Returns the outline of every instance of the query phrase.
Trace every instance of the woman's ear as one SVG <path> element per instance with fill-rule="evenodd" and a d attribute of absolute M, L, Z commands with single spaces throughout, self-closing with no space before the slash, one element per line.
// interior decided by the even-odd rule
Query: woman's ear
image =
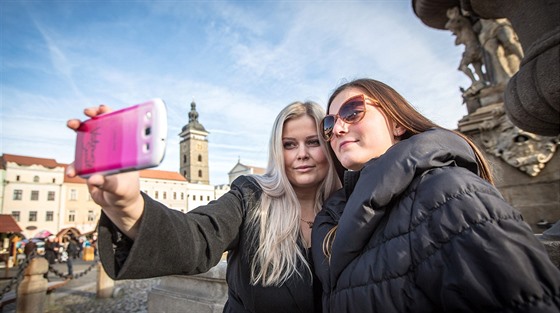
<path fill-rule="evenodd" d="M 405 133 L 406 129 L 400 125 L 395 123 L 394 126 L 393 130 L 393 134 L 395 138 L 399 138 L 401 136 Z"/>

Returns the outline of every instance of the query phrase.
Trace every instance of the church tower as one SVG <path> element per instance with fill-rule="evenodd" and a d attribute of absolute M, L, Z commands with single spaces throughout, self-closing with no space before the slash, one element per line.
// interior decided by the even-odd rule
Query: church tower
<path fill-rule="evenodd" d="M 182 139 L 180 142 L 180 173 L 186 178 L 188 182 L 193 183 L 209 184 L 208 148 L 208 144 L 207 135 L 209 134 L 198 120 L 198 113 L 196 110 L 196 104 L 193 100 L 189 114 L 189 123 L 183 127 L 181 132 L 179 135 Z"/>

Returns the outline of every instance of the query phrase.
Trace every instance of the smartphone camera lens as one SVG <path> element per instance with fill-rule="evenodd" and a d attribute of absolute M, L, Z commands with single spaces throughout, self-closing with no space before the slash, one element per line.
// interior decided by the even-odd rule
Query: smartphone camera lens
<path fill-rule="evenodd" d="M 146 127 L 145 130 L 145 136 L 149 136 L 151 133 L 151 129 L 150 127 Z"/>
<path fill-rule="evenodd" d="M 150 148 L 150 147 L 149 143 L 145 143 L 147 144 L 144 144 L 144 152 L 147 153 L 149 152 Z"/>
<path fill-rule="evenodd" d="M 152 116 L 152 112 L 146 112 L 145 116 L 147 120 L 150 120 Z"/>

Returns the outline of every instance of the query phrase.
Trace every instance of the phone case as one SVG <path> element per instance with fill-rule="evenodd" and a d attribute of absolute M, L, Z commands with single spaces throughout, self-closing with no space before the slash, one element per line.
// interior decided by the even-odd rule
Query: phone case
<path fill-rule="evenodd" d="M 158 166 L 163 159 L 165 152 L 167 132 L 167 115 L 165 103 L 160 99 L 154 99 L 144 103 L 97 116 L 81 123 L 77 131 L 76 145 L 74 166 L 77 174 L 85 178 L 97 173 L 106 175 Z"/>

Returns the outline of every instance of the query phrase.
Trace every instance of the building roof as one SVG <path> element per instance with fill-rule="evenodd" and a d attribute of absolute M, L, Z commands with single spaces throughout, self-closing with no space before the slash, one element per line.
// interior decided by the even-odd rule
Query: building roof
<path fill-rule="evenodd" d="M 64 166 L 60 164 L 54 159 L 41 158 L 25 156 L 9 154 L 4 154 L 1 156 L 2 162 L 2 168 L 6 168 L 6 162 L 12 162 L 22 166 L 41 165 L 47 168 L 55 168 L 59 166 Z"/>
<path fill-rule="evenodd" d="M 248 166 L 248 167 L 253 169 L 253 173 L 258 175 L 262 175 L 266 173 L 266 168 L 252 166 Z"/>
<path fill-rule="evenodd" d="M 52 159 L 42 158 L 8 154 L 2 154 L 0 157 L 0 168 L 6 168 L 6 162 L 13 162 L 23 166 L 40 165 L 49 168 L 62 167 L 67 168 L 69 164 L 59 163 Z M 140 170 L 140 178 L 159 179 L 166 180 L 185 181 L 188 180 L 178 172 L 146 169 L 148 170 Z M 71 178 L 65 175 L 64 176 L 64 182 L 69 183 L 86 183 L 86 179 L 82 178 L 78 176 Z"/>
<path fill-rule="evenodd" d="M 9 232 L 17 233 L 22 232 L 22 230 L 17 223 L 13 217 L 13 216 L 5 214 L 0 214 L 0 233 L 11 233 Z"/>
<path fill-rule="evenodd" d="M 208 132 L 204 127 L 198 120 L 198 113 L 196 110 L 196 104 L 193 99 L 191 106 L 191 110 L 188 115 L 189 117 L 189 123 L 183 127 L 180 135 L 181 135 L 191 130 L 195 130 L 208 134 Z"/>
<path fill-rule="evenodd" d="M 148 169 L 144 170 L 139 170 L 140 178 L 155 179 L 169 180 L 182 181 L 187 181 L 185 177 L 183 177 L 180 173 L 176 172 L 157 170 L 151 170 Z M 65 175 L 64 182 L 69 183 L 81 183 L 85 184 L 87 183 L 86 179 L 78 176 L 71 178 Z"/>
<path fill-rule="evenodd" d="M 239 160 L 238 162 L 232 169 L 228 174 L 232 174 L 236 172 L 241 172 L 250 171 L 254 174 L 261 175 L 266 173 L 266 168 L 259 167 L 248 165 L 242 164 Z"/>
<path fill-rule="evenodd" d="M 187 181 L 187 179 L 183 176 L 180 173 L 176 172 L 157 170 L 151 170 L 148 169 L 144 170 L 140 170 L 140 178 L 161 179 L 166 180 Z"/>

